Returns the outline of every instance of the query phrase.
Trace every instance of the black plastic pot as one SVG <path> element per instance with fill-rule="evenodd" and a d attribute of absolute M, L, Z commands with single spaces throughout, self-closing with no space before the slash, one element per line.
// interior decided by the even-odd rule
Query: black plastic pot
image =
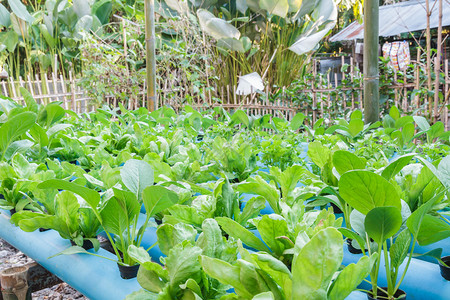
<path fill-rule="evenodd" d="M 381 289 L 379 287 L 378 289 L 376 298 L 373 298 L 371 293 L 369 292 L 367 295 L 368 299 L 371 300 L 376 300 L 387 299 L 387 294 L 383 291 L 388 289 L 386 288 L 388 287 L 381 287 Z M 394 295 L 394 299 L 401 300 L 405 300 L 406 298 L 406 292 L 400 289 L 398 289 Z M 382 288 L 384 290 L 381 290 Z"/>
<path fill-rule="evenodd" d="M 93 243 L 89 240 L 84 240 L 83 243 L 82 248 L 86 250 L 88 250 L 94 248 Z M 70 241 L 72 245 L 72 246 L 76 246 L 76 243 L 74 241 L 70 240 Z"/>
<path fill-rule="evenodd" d="M 440 261 L 439 263 L 441 275 L 443 278 L 449 281 L 450 281 L 450 267 L 448 267 L 444 266 Z M 440 259 L 448 266 L 450 266 L 450 256 L 445 256 Z"/>
<path fill-rule="evenodd" d="M 348 247 L 348 251 L 353 254 L 359 254 L 363 253 L 361 249 L 356 249 L 358 248 L 353 247 L 352 242 L 354 240 L 350 239 L 348 239 L 346 240 Z"/>
<path fill-rule="evenodd" d="M 342 214 L 343 212 L 338 206 L 331 202 L 330 201 L 330 205 L 333 209 L 333 212 L 336 214 Z"/>
<path fill-rule="evenodd" d="M 137 275 L 139 268 L 140 265 L 128 266 L 120 265 L 118 262 L 117 266 L 118 265 L 121 278 L 126 279 L 131 279 L 137 277 Z"/>

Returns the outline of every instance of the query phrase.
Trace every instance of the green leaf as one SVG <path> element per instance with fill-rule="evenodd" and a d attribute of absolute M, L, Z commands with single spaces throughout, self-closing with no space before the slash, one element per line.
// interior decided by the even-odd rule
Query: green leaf
<path fill-rule="evenodd" d="M 392 106 L 390 110 L 389 115 L 390 116 L 395 120 L 399 119 L 400 117 L 400 113 L 397 107 L 396 106 Z"/>
<path fill-rule="evenodd" d="M 126 296 L 125 300 L 158 300 L 158 294 L 152 293 L 147 291 L 143 289 L 136 291 Z M 139 272 L 138 274 L 138 280 L 139 278 Z"/>
<path fill-rule="evenodd" d="M 197 10 L 197 14 L 201 28 L 205 33 L 211 36 L 215 39 L 218 40 L 226 38 L 234 38 L 238 40 L 241 34 L 235 27 L 224 20 L 216 17 L 208 11 L 203 9 Z"/>
<path fill-rule="evenodd" d="M 424 246 L 429 245 L 450 237 L 450 225 L 443 220 L 437 218 L 430 215 L 424 215 L 417 238 L 419 245 Z"/>
<path fill-rule="evenodd" d="M 249 125 L 249 119 L 247 115 L 244 111 L 240 110 L 236 110 L 231 117 L 230 124 L 230 126 L 233 126 L 238 124 L 242 124 L 246 126 L 248 129 Z"/>
<path fill-rule="evenodd" d="M 131 225 L 134 219 L 138 217 L 140 209 L 140 206 L 134 194 L 130 192 L 117 189 L 113 188 L 114 193 L 114 197 L 110 198 L 107 202 L 106 206 L 102 210 L 100 214 L 102 219 L 102 224 L 105 230 L 114 234 L 121 236 Z"/>
<path fill-rule="evenodd" d="M 34 18 L 31 16 L 26 7 L 24 4 L 22 4 L 20 0 L 8 0 L 8 3 L 13 13 L 19 18 L 23 20 L 28 22 L 30 24 L 34 22 Z"/>
<path fill-rule="evenodd" d="M 81 18 L 86 15 L 90 15 L 91 11 L 90 5 L 88 1 L 89 0 L 73 0 L 73 9 L 76 14 L 77 14 L 78 18 Z"/>
<path fill-rule="evenodd" d="M 135 194 L 138 199 L 142 199 L 144 189 L 148 187 L 153 185 L 154 181 L 153 169 L 147 162 L 139 160 L 129 159 L 124 165 L 120 172 L 121 178 L 123 182 L 128 189 Z"/>
<path fill-rule="evenodd" d="M 158 239 L 159 247 L 162 253 L 168 255 L 170 250 L 176 246 L 176 245 L 181 243 L 186 240 L 194 244 L 197 235 L 197 231 L 190 225 L 182 223 L 178 223 L 174 225 L 168 224 L 163 224 L 159 226 L 156 232 Z"/>
<path fill-rule="evenodd" d="M 44 147 L 48 146 L 49 141 L 48 138 L 46 131 L 40 126 L 38 124 L 34 124 L 34 126 L 30 129 L 29 133 L 33 139 L 35 143 L 36 145 L 37 143 L 40 147 Z"/>
<path fill-rule="evenodd" d="M 260 268 L 265 272 L 280 286 L 284 293 L 287 299 L 291 299 L 292 283 L 292 274 L 284 263 L 277 259 L 272 256 L 273 255 L 262 253 L 251 254 L 252 256 Z"/>
<path fill-rule="evenodd" d="M 442 191 L 431 199 L 427 201 L 427 202 L 423 204 L 411 214 L 409 218 L 407 219 L 406 224 L 409 230 L 413 235 L 416 239 L 418 234 L 421 229 L 422 223 L 424 217 L 432 208 L 435 203 L 439 200 L 440 200 L 445 191 Z"/>
<path fill-rule="evenodd" d="M 267 216 L 269 215 L 264 215 L 261 220 L 259 220 L 256 226 L 260 234 L 262 239 L 270 248 L 276 255 L 281 256 L 286 248 L 285 244 L 278 239 L 277 238 L 281 236 L 288 236 L 289 233 L 286 220 L 279 216 L 275 215 Z"/>
<path fill-rule="evenodd" d="M 147 251 L 142 247 L 137 247 L 134 245 L 129 245 L 127 251 L 128 255 L 135 261 L 142 265 L 147 262 L 151 262 L 151 258 Z"/>
<path fill-rule="evenodd" d="M 50 259 L 60 255 L 65 255 L 82 254 L 91 254 L 83 248 L 79 246 L 73 246 L 71 247 L 66 249 L 60 252 L 49 257 L 47 258 Z"/>
<path fill-rule="evenodd" d="M 293 118 L 291 121 L 289 127 L 290 125 L 291 130 L 297 130 L 302 126 L 304 121 L 306 117 L 303 113 L 297 113 Z"/>
<path fill-rule="evenodd" d="M 334 152 L 333 157 L 333 165 L 334 165 L 336 169 L 341 175 L 348 171 L 352 170 L 363 169 L 365 168 L 365 162 L 354 154 L 348 151 L 340 150 Z"/>
<path fill-rule="evenodd" d="M 361 213 L 366 214 L 373 208 L 383 206 L 392 206 L 401 210 L 401 205 L 400 198 L 394 186 L 381 176 L 369 171 L 349 171 L 342 175 L 339 181 L 339 189 L 341 197 L 350 205 Z"/>
<path fill-rule="evenodd" d="M 343 228 L 338 228 L 339 232 L 341 232 L 344 236 L 348 238 L 356 241 L 360 247 L 360 249 L 364 249 L 365 247 L 365 242 L 363 238 L 357 233 L 347 228 L 341 227 Z"/>
<path fill-rule="evenodd" d="M 430 128 L 430 126 L 428 122 L 425 117 L 419 116 L 413 116 L 414 121 L 415 121 L 419 128 L 423 131 L 428 131 Z"/>
<path fill-rule="evenodd" d="M 353 291 L 357 288 L 357 287 L 369 274 L 375 261 L 367 256 L 362 256 L 356 264 L 350 264 L 341 271 L 333 283 L 328 291 L 328 299 L 345 299 Z"/>
<path fill-rule="evenodd" d="M 343 256 L 343 244 L 342 235 L 334 228 L 330 227 L 322 230 L 312 237 L 310 241 L 302 247 L 297 256 L 294 256 L 294 260 L 292 264 L 292 274 L 293 278 L 292 285 L 292 299 L 326 299 L 328 287 L 335 273 L 339 268 L 342 262 Z"/>
<path fill-rule="evenodd" d="M 28 140 L 20 140 L 14 142 L 9 145 L 5 152 L 4 157 L 7 161 L 11 159 L 16 153 L 23 153 L 25 152 L 32 147 L 34 143 L 32 141 Z"/>
<path fill-rule="evenodd" d="M 352 137 L 355 137 L 363 131 L 364 127 L 364 122 L 360 119 L 351 119 L 349 123 L 348 131 Z"/>
<path fill-rule="evenodd" d="M 370 210 L 365 219 L 364 225 L 367 233 L 375 242 L 379 244 L 383 243 L 387 239 L 391 237 L 398 232 L 402 224 L 402 218 L 400 210 L 398 208 L 390 206 L 384 206 L 382 207 L 377 207 Z"/>
<path fill-rule="evenodd" d="M 8 31 L 6 32 L 1 32 L 0 35 L 0 43 L 3 44 L 10 53 L 15 51 L 16 48 L 19 42 L 19 35 L 14 31 Z M 9 20 L 9 15 L 8 18 Z"/>
<path fill-rule="evenodd" d="M 311 160 L 314 163 L 322 170 L 325 165 L 325 164 L 329 161 L 331 156 L 331 152 L 329 148 L 325 146 L 323 146 L 320 142 L 316 141 L 314 142 L 309 143 L 307 155 Z"/>
<path fill-rule="evenodd" d="M 5 151 L 11 143 L 19 137 L 30 129 L 34 124 L 36 120 L 36 114 L 32 112 L 23 112 L 11 118 L 3 124 L 0 128 L 0 149 L 3 157 Z"/>
<path fill-rule="evenodd" d="M 386 180 L 390 180 L 392 178 L 401 171 L 404 167 L 410 163 L 415 154 L 407 154 L 397 158 L 391 162 L 384 168 L 381 174 L 381 176 L 385 178 Z"/>
<path fill-rule="evenodd" d="M 82 186 L 75 183 L 63 180 L 57 179 L 50 179 L 39 184 L 37 187 L 41 189 L 58 189 L 67 190 L 79 195 L 89 204 L 95 212 L 100 201 L 100 196 L 98 192 Z"/>
<path fill-rule="evenodd" d="M 202 254 L 211 257 L 222 258 L 222 253 L 224 250 L 224 238 L 218 224 L 216 220 L 212 219 L 205 219 L 202 224 L 202 232 L 198 238 L 196 244 L 199 247 L 203 250 Z"/>
<path fill-rule="evenodd" d="M 178 198 L 178 194 L 164 187 L 160 186 L 147 186 L 143 191 L 142 197 L 145 208 L 148 215 L 153 216 L 178 203 L 179 199 Z"/>
<path fill-rule="evenodd" d="M 153 262 L 144 262 L 139 269 L 137 277 L 137 280 L 141 286 L 147 290 L 152 292 L 157 293 L 161 292 L 164 288 L 169 279 L 168 271 L 158 264 Z"/>
<path fill-rule="evenodd" d="M 20 87 L 19 90 L 24 99 L 24 100 L 29 111 L 36 113 L 38 112 L 38 105 L 31 94 L 28 90 L 22 87 Z"/>
<path fill-rule="evenodd" d="M 289 4 L 288 0 L 280 0 L 276 1 L 270 0 L 260 0 L 259 3 L 261 9 L 263 9 L 267 10 L 269 14 L 271 14 L 279 16 L 282 18 L 286 17 L 289 10 Z"/>
<path fill-rule="evenodd" d="M 421 161 L 438 179 L 446 189 L 450 188 L 450 176 L 448 176 L 450 173 L 450 155 L 448 155 L 441 161 L 442 165 L 441 166 L 441 163 L 437 170 L 436 167 L 431 163 L 425 159 L 417 155 L 417 159 Z"/>
<path fill-rule="evenodd" d="M 274 296 L 272 292 L 265 292 L 254 296 L 252 299 L 253 300 L 275 300 Z"/>
<path fill-rule="evenodd" d="M 258 238 L 251 232 L 232 219 L 224 217 L 218 217 L 215 219 L 225 232 L 229 234 L 232 238 L 239 239 L 246 245 L 255 249 L 259 251 L 263 251 L 270 252 L 270 249 Z"/>
<path fill-rule="evenodd" d="M 278 202 L 280 198 L 278 189 L 272 185 L 266 182 L 261 176 L 257 175 L 258 176 L 248 178 L 246 181 L 235 186 L 235 189 L 240 192 L 252 194 L 256 194 L 264 197 L 274 211 L 274 212 L 279 214 L 280 210 L 278 206 Z"/>
<path fill-rule="evenodd" d="M 392 244 L 389 250 L 389 253 L 391 265 L 394 269 L 398 270 L 398 269 L 403 262 L 407 255 L 409 251 L 411 244 L 411 234 L 408 229 L 405 229 L 399 234 L 395 240 L 394 244 Z"/>
<path fill-rule="evenodd" d="M 112 9 L 112 1 L 110 0 L 103 0 L 99 1 L 96 1 L 92 6 L 92 13 L 96 15 L 102 24 L 104 25 L 108 23 L 111 15 Z"/>
<path fill-rule="evenodd" d="M 240 269 L 238 266 L 234 266 L 224 261 L 218 259 L 212 258 L 207 257 L 202 255 L 200 258 L 200 262 L 204 272 L 211 277 L 216 279 L 225 284 L 231 285 L 239 296 L 249 299 L 253 297 L 251 293 L 249 293 L 241 282 L 240 273 Z"/>
<path fill-rule="evenodd" d="M 10 18 L 10 14 L 8 10 L 1 4 L 0 5 L 0 25 L 5 27 L 9 27 L 11 24 Z"/>
<path fill-rule="evenodd" d="M 47 105 L 46 104 L 45 109 L 44 109 L 40 111 L 37 118 L 37 122 L 42 126 L 44 126 L 47 128 L 59 121 L 65 116 L 66 112 L 58 103 L 51 103 Z"/>
<path fill-rule="evenodd" d="M 166 266 L 169 275 L 171 288 L 174 289 L 176 288 L 179 289 L 179 285 L 183 284 L 190 278 L 191 278 L 198 282 L 200 280 L 201 270 L 201 266 L 199 262 L 199 255 L 203 252 L 200 248 L 192 245 L 188 243 L 184 243 L 178 245 L 171 249 L 167 258 L 166 259 Z"/>
<path fill-rule="evenodd" d="M 77 199 L 74 194 L 68 191 L 63 191 L 57 195 L 55 200 L 56 204 L 56 210 L 55 212 L 57 217 L 64 225 L 64 231 L 69 234 L 76 233 L 79 228 L 79 224 L 78 222 L 79 218 L 78 214 L 78 210 L 80 206 Z M 53 228 L 58 231 L 58 228 Z"/>

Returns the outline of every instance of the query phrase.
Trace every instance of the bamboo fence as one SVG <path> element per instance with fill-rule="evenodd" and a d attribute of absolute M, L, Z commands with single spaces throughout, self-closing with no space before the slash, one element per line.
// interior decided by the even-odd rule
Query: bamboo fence
<path fill-rule="evenodd" d="M 259 91 L 247 96 L 241 96 L 236 93 L 237 86 L 228 86 L 215 89 L 211 88 L 200 90 L 189 87 L 186 83 L 167 80 L 158 82 L 158 107 L 165 105 L 171 106 L 177 111 L 188 105 L 197 110 L 207 110 L 219 106 L 231 111 L 241 109 L 252 115 L 259 115 L 270 114 L 276 117 L 291 119 L 296 113 L 301 112 L 308 116 L 308 123 L 314 123 L 320 118 L 333 118 L 354 109 L 363 109 L 363 90 L 361 76 L 355 72 L 356 66 L 351 58 L 348 72 L 330 73 L 324 75 L 324 82 L 319 85 L 312 80 L 306 83 L 305 88 L 292 92 L 285 88 L 274 90 Z M 18 87 L 24 87 L 32 94 L 38 103 L 44 103 L 60 101 L 62 106 L 77 113 L 85 113 L 96 109 L 86 92 L 79 86 L 78 81 L 73 75 L 69 73 L 68 79 L 54 74 L 42 79 L 38 77 L 15 80 L 11 78 L 0 81 L 0 94 L 23 104 L 23 99 Z M 441 120 L 448 131 L 449 127 L 448 104 L 450 93 L 449 60 L 443 62 L 444 81 L 439 83 L 439 89 L 442 95 L 437 111 L 429 112 L 428 108 L 427 97 L 413 96 L 412 91 L 425 87 L 426 83 L 420 76 L 420 67 L 415 63 L 414 76 L 410 76 L 406 79 L 398 73 L 393 74 L 393 84 L 384 88 L 392 94 L 391 101 L 386 103 L 386 108 L 393 104 L 400 108 L 404 114 L 411 113 L 427 116 L 433 120 Z M 119 101 L 129 109 L 135 109 L 142 106 L 146 108 L 146 85 L 144 81 L 138 94 L 124 101 L 111 96 L 105 97 L 105 103 L 112 107 L 117 107 Z M 313 75 L 317 75 L 317 64 L 313 63 Z"/>

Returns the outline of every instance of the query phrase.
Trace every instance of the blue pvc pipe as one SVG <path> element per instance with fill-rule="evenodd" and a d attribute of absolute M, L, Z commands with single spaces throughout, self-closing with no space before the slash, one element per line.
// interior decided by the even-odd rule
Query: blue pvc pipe
<path fill-rule="evenodd" d="M 57 232 L 52 230 L 41 232 L 37 231 L 29 233 L 24 231 L 10 223 L 10 217 L 2 209 L 0 217 L 0 237 L 33 259 L 49 271 L 54 274 L 87 297 L 92 300 L 122 300 L 130 293 L 140 290 L 141 288 L 136 279 L 125 280 L 121 278 L 117 265 L 115 262 L 89 255 L 83 254 L 63 255 L 50 259 L 48 257 L 70 247 L 70 242 L 61 238 Z M 105 250 L 101 249 L 96 253 L 112 259 L 117 259 L 114 255 Z"/>
<path fill-rule="evenodd" d="M 347 300 L 367 300 L 367 294 L 363 292 L 357 291 L 353 291 L 349 296 L 344 299 Z"/>
<path fill-rule="evenodd" d="M 408 300 L 421 300 L 425 299 L 442 300 L 448 300 L 450 293 L 450 281 L 445 280 L 440 274 L 439 266 L 435 264 L 413 258 L 403 281 L 399 287 L 406 292 Z M 351 263 L 356 263 L 362 256 L 362 254 L 352 254 L 347 250 L 347 246 L 344 246 L 344 255 L 343 264 L 347 265 Z M 381 264 L 378 279 L 378 286 L 387 286 L 386 274 L 384 264 L 384 257 L 382 253 L 381 258 Z M 407 257 L 399 269 L 399 280 L 401 275 L 404 270 L 408 258 Z M 371 289 L 371 284 L 364 282 L 358 287 L 367 290 Z"/>
<path fill-rule="evenodd" d="M 150 247 L 156 243 L 157 241 L 157 237 L 156 232 L 157 228 L 153 227 L 150 227 L 145 230 L 141 244 L 141 246 L 145 248 L 146 249 Z M 151 248 L 148 252 L 151 257 L 153 261 L 160 263 L 160 257 L 165 257 L 165 256 L 161 251 L 158 244 L 157 244 Z M 146 215 L 144 214 L 140 214 L 138 220 L 138 227 L 145 223 Z"/>
<path fill-rule="evenodd" d="M 414 249 L 414 253 L 424 254 L 430 251 L 438 248 L 442 248 L 442 257 L 450 255 L 450 238 L 445 239 L 437 242 L 430 245 L 424 246 L 420 246 L 417 242 Z M 436 259 L 429 256 L 418 256 L 417 259 L 423 260 L 429 262 L 437 264 L 438 263 Z"/>
<path fill-rule="evenodd" d="M 246 193 L 242 193 L 241 195 L 242 199 L 242 209 L 244 208 L 246 204 L 250 199 L 254 197 L 258 197 L 258 195 L 250 194 Z M 265 208 L 260 211 L 260 214 L 263 215 L 273 214 L 274 212 L 269 203 L 266 200 L 266 204 Z"/>

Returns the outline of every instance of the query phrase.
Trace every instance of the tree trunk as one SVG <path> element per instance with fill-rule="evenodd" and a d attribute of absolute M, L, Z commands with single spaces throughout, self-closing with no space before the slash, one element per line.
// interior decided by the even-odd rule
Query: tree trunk
<path fill-rule="evenodd" d="M 379 36 L 379 5 L 378 0 L 366 0 L 364 8 L 364 108 L 365 124 L 373 123 L 379 120 L 379 77 L 378 58 Z"/>

